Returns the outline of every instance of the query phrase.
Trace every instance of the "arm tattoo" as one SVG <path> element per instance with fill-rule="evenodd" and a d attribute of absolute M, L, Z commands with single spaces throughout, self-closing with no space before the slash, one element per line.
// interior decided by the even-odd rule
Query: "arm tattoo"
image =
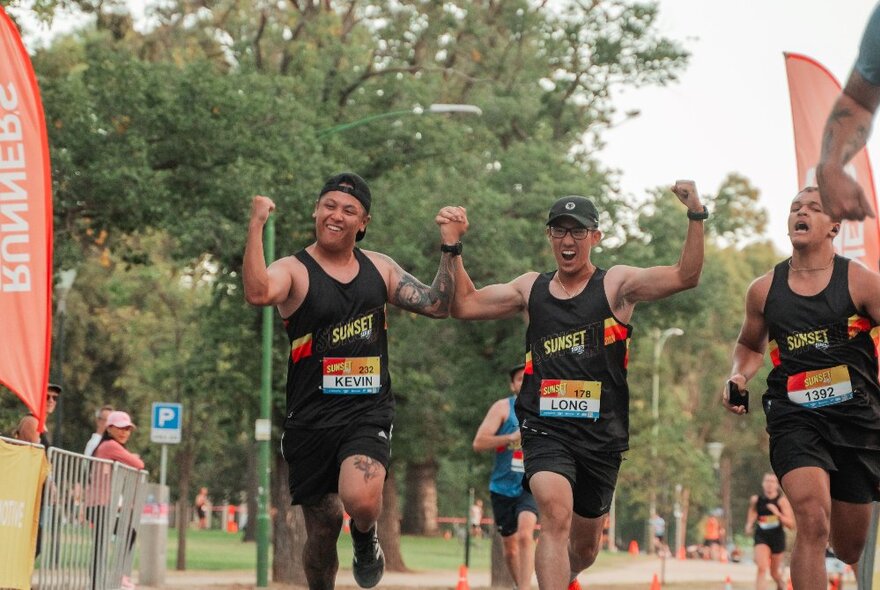
<path fill-rule="evenodd" d="M 444 316 L 448 314 L 454 286 L 452 263 L 452 257 L 445 253 L 441 259 L 440 266 L 431 286 L 427 286 L 405 271 L 400 270 L 401 275 L 394 296 L 394 302 L 403 309 L 430 316 Z"/>
<path fill-rule="evenodd" d="M 844 120 L 854 116 L 852 110 L 846 107 L 836 107 L 829 116 L 828 124 L 823 139 L 822 151 L 828 154 L 832 147 L 834 139 L 834 127 L 844 124 Z M 843 162 L 847 162 L 859 152 L 866 143 L 870 133 L 870 128 L 865 125 L 858 125 L 853 136 L 847 140 L 843 148 Z"/>
<path fill-rule="evenodd" d="M 365 483 L 369 482 L 372 479 L 380 475 L 382 467 L 381 463 L 372 458 L 361 455 L 357 455 L 354 460 L 354 467 L 364 473 L 364 479 Z"/>

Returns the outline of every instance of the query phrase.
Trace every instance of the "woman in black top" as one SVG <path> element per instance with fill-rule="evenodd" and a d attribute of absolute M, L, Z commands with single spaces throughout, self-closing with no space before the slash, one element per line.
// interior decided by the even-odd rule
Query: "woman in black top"
<path fill-rule="evenodd" d="M 764 590 L 766 586 L 766 575 L 768 570 L 778 589 L 782 590 L 786 587 L 783 578 L 783 557 L 786 546 L 784 528 L 794 528 L 794 516 L 789 502 L 783 495 L 777 477 L 771 473 L 765 473 L 762 482 L 762 492 L 751 497 L 745 528 L 746 535 L 754 532 L 754 559 L 757 566 L 756 590 Z"/>

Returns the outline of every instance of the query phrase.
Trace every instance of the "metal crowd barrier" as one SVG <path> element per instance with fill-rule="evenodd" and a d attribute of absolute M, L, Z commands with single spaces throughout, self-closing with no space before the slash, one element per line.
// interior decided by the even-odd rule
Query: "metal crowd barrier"
<path fill-rule="evenodd" d="M 122 577 L 131 573 L 134 544 L 139 526 L 148 473 L 118 463 L 53 448 L 49 448 L 50 473 L 44 486 L 41 515 L 40 551 L 38 563 L 38 584 L 40 590 L 115 590 L 120 588 Z"/>

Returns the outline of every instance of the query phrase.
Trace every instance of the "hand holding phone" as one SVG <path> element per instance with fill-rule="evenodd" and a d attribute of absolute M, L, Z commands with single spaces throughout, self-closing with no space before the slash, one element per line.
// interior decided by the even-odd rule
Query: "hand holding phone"
<path fill-rule="evenodd" d="M 737 384 L 730 379 L 727 383 L 728 403 L 731 407 L 743 406 L 747 414 L 749 410 L 749 390 L 740 390 Z"/>

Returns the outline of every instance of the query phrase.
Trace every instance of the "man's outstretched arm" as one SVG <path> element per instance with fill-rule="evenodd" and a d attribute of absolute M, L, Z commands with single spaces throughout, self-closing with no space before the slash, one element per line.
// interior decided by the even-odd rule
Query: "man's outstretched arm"
<path fill-rule="evenodd" d="M 880 99 L 880 4 L 870 17 L 861 42 L 859 57 L 843 91 L 837 100 L 826 123 L 823 135 L 821 158 L 817 170 L 817 179 L 824 208 L 835 219 L 862 219 L 876 215 L 861 186 L 845 171 L 845 166 L 866 144 Z"/>

